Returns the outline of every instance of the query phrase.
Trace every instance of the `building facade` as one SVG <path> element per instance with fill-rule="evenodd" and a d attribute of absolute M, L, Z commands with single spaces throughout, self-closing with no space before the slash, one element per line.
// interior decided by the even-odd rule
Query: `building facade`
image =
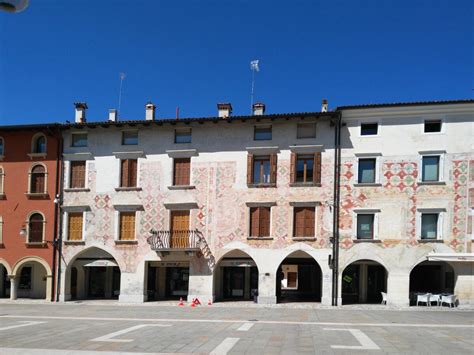
<path fill-rule="evenodd" d="M 0 293 L 0 297 L 13 299 L 20 298 L 31 298 L 53 300 L 54 293 L 55 247 L 55 232 L 57 224 L 55 199 L 59 191 L 60 180 L 58 173 L 60 161 L 61 135 L 58 125 L 35 125 L 31 126 L 0 127 Z"/>
<path fill-rule="evenodd" d="M 266 115 L 264 104 L 256 104 L 252 116 L 232 116 L 231 104 L 219 104 L 217 117 L 173 120 L 155 120 L 155 105 L 147 104 L 144 120 L 118 122 L 115 110 L 111 112 L 108 122 L 85 122 L 86 104 L 76 104 L 76 122 L 64 130 L 64 195 L 63 199 L 61 296 L 63 300 L 93 298 L 118 298 L 122 303 L 198 297 L 202 300 L 256 300 L 260 303 L 311 301 L 331 305 L 333 256 L 334 211 L 339 211 L 338 303 L 381 303 L 385 293 L 389 304 L 408 305 L 418 292 L 455 293 L 462 304 L 473 303 L 472 209 L 473 205 L 473 133 L 474 105 L 472 101 L 342 107 L 330 113 L 324 104 L 322 112 Z M 338 119 L 342 119 L 340 178 L 334 179 L 336 145 L 335 134 Z M 338 185 L 340 190 L 339 207 L 334 204 L 334 192 Z"/>

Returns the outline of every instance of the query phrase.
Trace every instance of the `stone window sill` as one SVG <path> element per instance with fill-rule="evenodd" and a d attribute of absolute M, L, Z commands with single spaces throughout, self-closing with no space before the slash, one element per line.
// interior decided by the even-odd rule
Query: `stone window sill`
<path fill-rule="evenodd" d="M 119 187 L 114 189 L 116 190 L 114 191 L 140 191 L 143 189 L 140 187 Z"/>
<path fill-rule="evenodd" d="M 376 239 L 353 239 L 353 242 L 356 243 L 380 243 L 383 241 Z"/>
<path fill-rule="evenodd" d="M 315 241 L 318 239 L 315 237 L 293 237 L 292 240 L 295 241 Z"/>
<path fill-rule="evenodd" d="M 90 189 L 88 188 L 67 188 L 63 190 L 65 191 L 63 192 L 90 192 Z"/>
<path fill-rule="evenodd" d="M 264 183 L 260 184 L 248 184 L 248 188 L 274 188 L 276 187 L 276 183 Z"/>
<path fill-rule="evenodd" d="M 66 245 L 85 245 L 85 241 L 81 240 L 65 240 L 64 243 Z"/>
<path fill-rule="evenodd" d="M 321 183 L 308 183 L 300 182 L 296 182 L 294 183 L 290 183 L 289 187 L 321 187 Z"/>
<path fill-rule="evenodd" d="M 115 240 L 115 244 L 118 245 L 134 245 L 138 244 L 138 241 L 136 240 Z"/>
<path fill-rule="evenodd" d="M 275 238 L 271 237 L 247 237 L 247 240 L 272 240 Z"/>
<path fill-rule="evenodd" d="M 38 158 L 46 158 L 47 154 L 48 153 L 28 153 L 27 155 L 31 158 L 29 159 Z"/>
<path fill-rule="evenodd" d="M 443 243 L 445 242 L 441 239 L 418 239 L 418 243 Z"/>
<path fill-rule="evenodd" d="M 383 185 L 380 183 L 356 183 L 355 182 L 354 187 L 380 187 Z"/>
<path fill-rule="evenodd" d="M 29 199 L 44 199 L 49 197 L 48 193 L 25 193 L 26 197 Z"/>
<path fill-rule="evenodd" d="M 45 242 L 26 242 L 25 244 L 26 248 L 45 248 L 47 245 L 47 243 Z"/>
<path fill-rule="evenodd" d="M 446 185 L 446 182 L 442 181 L 421 181 L 417 183 L 419 184 L 417 185 L 429 185 L 427 186 L 432 185 Z"/>
<path fill-rule="evenodd" d="M 173 186 L 168 186 L 168 189 L 171 190 L 189 190 L 197 188 L 193 185 L 171 185 Z"/>

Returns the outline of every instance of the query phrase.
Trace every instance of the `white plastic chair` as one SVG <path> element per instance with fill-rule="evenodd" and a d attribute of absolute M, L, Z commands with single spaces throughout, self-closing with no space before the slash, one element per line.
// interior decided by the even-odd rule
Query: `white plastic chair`
<path fill-rule="evenodd" d="M 440 306 L 441 298 L 442 296 L 439 294 L 432 294 L 430 297 L 430 304 L 434 302 L 436 302 L 436 305 L 439 306 Z"/>
<path fill-rule="evenodd" d="M 456 305 L 456 296 L 454 295 L 443 295 L 441 296 L 440 305 L 442 305 L 445 303 L 447 303 L 450 307 L 451 309 L 451 306 L 455 307 Z"/>
<path fill-rule="evenodd" d="M 385 304 L 386 306 L 387 302 L 387 293 L 383 292 L 381 292 L 382 296 L 382 300 L 381 304 Z"/>
<path fill-rule="evenodd" d="M 431 294 L 429 293 L 425 293 L 427 294 L 421 294 L 417 295 L 417 300 L 416 305 L 418 306 L 420 302 L 423 303 L 424 303 L 428 306 L 430 306 L 430 298 Z"/>

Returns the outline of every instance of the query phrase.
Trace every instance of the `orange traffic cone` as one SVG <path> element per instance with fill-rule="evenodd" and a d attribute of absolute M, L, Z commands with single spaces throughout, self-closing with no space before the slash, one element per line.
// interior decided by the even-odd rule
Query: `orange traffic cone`
<path fill-rule="evenodd" d="M 178 306 L 184 306 L 184 302 L 182 296 L 179 301 Z"/>
<path fill-rule="evenodd" d="M 208 301 L 208 306 L 212 306 L 212 302 L 210 298 Z"/>
<path fill-rule="evenodd" d="M 193 299 L 190 305 L 190 307 L 195 307 L 196 306 L 195 301 L 195 299 Z"/>

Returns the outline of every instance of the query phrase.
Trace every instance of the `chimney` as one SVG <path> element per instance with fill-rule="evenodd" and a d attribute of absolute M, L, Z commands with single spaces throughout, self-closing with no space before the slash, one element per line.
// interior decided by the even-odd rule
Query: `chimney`
<path fill-rule="evenodd" d="M 328 100 L 326 99 L 322 99 L 321 113 L 322 112 L 328 112 Z"/>
<path fill-rule="evenodd" d="M 226 118 L 231 116 L 232 110 L 232 105 L 229 103 L 219 103 L 217 104 L 218 112 L 218 117 L 221 118 Z"/>
<path fill-rule="evenodd" d="M 155 119 L 155 111 L 156 107 L 152 102 L 148 102 L 145 107 L 146 109 L 146 114 L 145 119 L 148 121 L 154 121 Z"/>
<path fill-rule="evenodd" d="M 86 111 L 88 108 L 87 103 L 83 102 L 76 102 L 75 104 L 74 102 L 75 108 L 75 122 L 78 123 L 85 123 L 86 121 Z"/>
<path fill-rule="evenodd" d="M 109 121 L 112 122 L 117 122 L 118 118 L 118 114 L 117 109 L 109 109 Z"/>
<path fill-rule="evenodd" d="M 265 104 L 260 102 L 259 102 L 252 104 L 252 109 L 253 115 L 264 115 L 265 111 Z"/>

